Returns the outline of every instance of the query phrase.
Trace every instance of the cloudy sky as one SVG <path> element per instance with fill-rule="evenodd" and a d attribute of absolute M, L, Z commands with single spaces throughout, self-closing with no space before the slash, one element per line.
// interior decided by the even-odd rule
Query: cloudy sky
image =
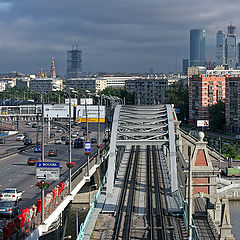
<path fill-rule="evenodd" d="M 148 72 L 151 67 L 156 72 L 165 72 L 177 70 L 181 72 L 182 58 L 189 57 L 189 30 L 193 28 L 202 28 L 206 29 L 207 56 L 213 60 L 215 56 L 215 37 L 217 29 L 223 29 L 225 32 L 231 20 L 237 28 L 237 33 L 240 33 L 240 19 L 239 14 L 240 0 L 171 0 L 165 1 L 159 0 L 39 0 L 0 0 L 0 73 L 14 71 L 14 70 L 25 73 L 33 73 L 39 71 L 42 66 L 47 72 L 50 67 L 51 57 L 55 55 L 57 73 L 66 74 L 66 51 L 71 49 L 74 43 L 78 43 L 79 47 L 83 52 L 83 71 L 136 72 Z"/>

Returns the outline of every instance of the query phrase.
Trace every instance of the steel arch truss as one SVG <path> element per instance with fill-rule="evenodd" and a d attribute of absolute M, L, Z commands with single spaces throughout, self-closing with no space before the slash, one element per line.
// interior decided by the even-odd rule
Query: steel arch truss
<path fill-rule="evenodd" d="M 177 190 L 176 154 L 173 118 L 173 110 L 171 105 L 142 105 L 122 106 L 118 105 L 115 109 L 113 120 L 111 137 L 110 144 L 110 148 L 108 170 L 107 193 L 108 196 L 112 196 L 113 192 L 115 176 L 116 152 L 117 146 L 124 146 L 129 147 L 133 145 L 138 145 L 142 146 L 151 145 L 166 146 L 168 150 L 170 163 L 169 165 L 171 177 L 172 192 Z"/>

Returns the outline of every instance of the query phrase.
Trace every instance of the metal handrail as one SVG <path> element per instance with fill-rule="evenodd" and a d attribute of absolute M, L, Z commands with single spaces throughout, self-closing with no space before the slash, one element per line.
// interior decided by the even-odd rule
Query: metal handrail
<path fill-rule="evenodd" d="M 76 240 L 83 240 L 84 238 L 84 234 L 87 226 L 89 222 L 93 212 L 95 208 L 99 197 L 101 193 L 103 187 L 106 181 L 107 174 L 107 170 L 104 176 L 101 184 L 96 194 L 97 195 L 94 195 L 92 203 L 91 201 L 91 206 L 86 217 L 84 221 L 80 226 L 80 230 Z"/>

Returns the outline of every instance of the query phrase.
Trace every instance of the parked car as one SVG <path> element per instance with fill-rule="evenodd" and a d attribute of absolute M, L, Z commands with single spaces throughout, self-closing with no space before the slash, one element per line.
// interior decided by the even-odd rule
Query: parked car
<path fill-rule="evenodd" d="M 0 138 L 0 144 L 4 144 L 5 143 L 5 139 L 4 138 Z"/>
<path fill-rule="evenodd" d="M 34 152 L 42 152 L 42 148 L 41 145 L 36 145 L 34 148 Z"/>
<path fill-rule="evenodd" d="M 32 126 L 32 128 L 37 128 L 37 123 L 33 123 Z"/>
<path fill-rule="evenodd" d="M 24 145 L 28 146 L 32 144 L 32 140 L 29 138 L 25 138 L 24 141 Z"/>
<path fill-rule="evenodd" d="M 62 133 L 63 130 L 60 128 L 58 128 L 57 131 L 58 133 Z"/>
<path fill-rule="evenodd" d="M 31 122 L 29 121 L 27 121 L 26 124 L 27 125 L 31 126 Z"/>
<path fill-rule="evenodd" d="M 62 141 L 66 141 L 67 137 L 66 136 L 62 136 L 61 139 Z"/>
<path fill-rule="evenodd" d="M 38 158 L 36 157 L 29 157 L 27 161 L 27 165 L 36 165 L 37 161 L 38 163 Z"/>
<path fill-rule="evenodd" d="M 14 216 L 18 215 L 20 211 L 19 207 L 11 201 L 0 201 L 0 216 L 8 216 L 6 217 Z"/>
<path fill-rule="evenodd" d="M 55 137 L 55 133 L 50 133 L 50 138 L 54 138 Z"/>
<path fill-rule="evenodd" d="M 57 150 L 49 150 L 48 152 L 48 156 L 51 157 L 56 157 L 57 155 Z"/>
<path fill-rule="evenodd" d="M 20 191 L 16 188 L 6 188 L 0 195 L 0 200 L 3 201 L 12 201 L 16 202 L 22 199 L 22 191 Z"/>
<path fill-rule="evenodd" d="M 38 132 L 42 132 L 43 129 L 42 126 L 38 126 Z"/>
<path fill-rule="evenodd" d="M 92 138 L 91 141 L 91 143 L 97 143 L 97 139 L 96 138 Z"/>
<path fill-rule="evenodd" d="M 78 138 L 79 139 L 75 139 L 74 144 L 74 148 L 83 148 L 84 147 L 84 143 L 83 140 Z"/>
<path fill-rule="evenodd" d="M 62 142 L 60 138 L 56 139 L 55 140 L 55 144 L 62 144 Z"/>
<path fill-rule="evenodd" d="M 23 134 L 18 134 L 16 138 L 17 141 L 23 141 L 25 137 L 25 135 Z"/>

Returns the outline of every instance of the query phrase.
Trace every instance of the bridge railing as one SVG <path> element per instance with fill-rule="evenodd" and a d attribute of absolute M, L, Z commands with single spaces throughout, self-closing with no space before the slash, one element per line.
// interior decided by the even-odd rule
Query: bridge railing
<path fill-rule="evenodd" d="M 183 201 L 180 189 L 178 190 L 178 194 L 180 205 L 180 207 L 183 211 L 183 216 L 185 227 L 187 230 L 189 225 L 188 216 L 188 203 Z M 196 227 L 195 226 L 194 220 L 192 217 L 192 239 L 195 240 L 200 240 L 200 238 Z"/>
<path fill-rule="evenodd" d="M 107 173 L 107 171 L 105 175 L 106 176 L 104 176 L 101 184 L 96 194 L 97 195 L 94 195 L 92 203 L 91 201 L 91 206 L 86 217 L 84 221 L 80 226 L 80 230 L 77 237 L 77 240 L 83 240 L 84 238 L 84 234 L 87 226 L 91 218 L 93 212 L 97 204 L 98 199 L 104 185 L 106 181 Z"/>

